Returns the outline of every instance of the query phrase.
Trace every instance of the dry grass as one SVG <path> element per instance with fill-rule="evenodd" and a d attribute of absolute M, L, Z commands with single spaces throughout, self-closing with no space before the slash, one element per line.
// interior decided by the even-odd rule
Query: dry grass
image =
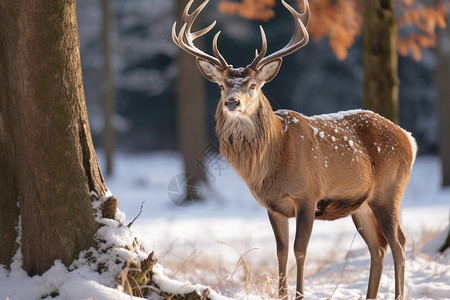
<path fill-rule="evenodd" d="M 220 294 L 231 297 L 238 295 L 258 295 L 263 299 L 271 298 L 275 296 L 277 292 L 277 266 L 272 263 L 269 267 L 267 261 L 255 260 L 251 255 L 259 249 L 250 249 L 243 253 L 234 248 L 229 245 L 230 251 L 238 257 L 235 262 L 231 263 L 224 261 L 220 255 L 210 253 L 206 254 L 201 254 L 195 249 L 189 253 L 184 248 L 184 254 L 180 255 L 182 251 L 168 250 L 159 259 L 169 276 L 174 279 L 207 285 Z M 274 264 L 277 261 L 274 256 Z M 267 270 L 273 271 L 268 274 Z"/>
<path fill-rule="evenodd" d="M 194 244 L 188 242 L 184 243 L 174 240 L 158 255 L 158 260 L 164 267 L 167 275 L 171 278 L 182 281 L 188 281 L 195 284 L 199 283 L 209 286 L 218 293 L 228 297 L 242 298 L 248 295 L 256 295 L 262 299 L 269 299 L 277 296 L 278 282 L 277 265 L 275 251 L 270 255 L 255 255 L 261 250 L 248 247 L 246 251 L 241 251 L 235 247 L 222 243 L 223 247 L 229 249 L 228 253 L 225 258 L 219 253 L 204 253 L 196 248 Z M 369 265 L 365 266 L 345 266 L 351 254 L 353 242 L 357 235 L 356 231 L 351 243 L 344 247 L 339 237 L 335 237 L 334 241 L 336 245 L 331 252 L 326 252 L 324 256 L 316 256 L 306 262 L 306 275 L 312 276 L 316 281 L 325 283 L 336 282 L 336 288 L 330 292 L 329 298 L 332 299 L 334 293 L 341 283 L 353 283 L 360 279 L 360 272 L 368 272 Z M 427 242 L 436 236 L 439 232 L 423 230 L 422 234 L 414 241 L 409 239 L 408 249 L 413 249 L 413 256 Z M 291 287 L 295 286 L 296 266 L 291 256 L 288 272 L 289 283 Z M 328 267 L 342 261 L 343 253 L 347 253 L 341 270 L 335 269 L 331 273 Z M 126 291 L 131 287 L 130 283 L 123 279 L 122 286 Z M 392 262 L 386 260 L 386 267 L 392 267 Z M 234 255 L 236 259 L 230 262 L 229 257 Z M 270 248 L 274 248 L 274 245 L 264 245 Z M 386 288 L 381 286 L 380 291 Z M 346 272 L 346 267 L 351 269 Z M 126 272 L 122 279 L 126 278 Z"/>
<path fill-rule="evenodd" d="M 220 243 L 225 248 L 229 248 L 229 255 L 237 257 L 231 263 L 229 259 L 225 259 L 218 253 L 202 253 L 192 244 L 188 242 L 183 244 L 178 241 L 172 241 L 167 248 L 158 255 L 158 260 L 164 267 L 168 276 L 174 279 L 208 285 L 215 291 L 226 296 L 240 298 L 244 295 L 256 295 L 263 299 L 275 298 L 278 290 L 278 280 L 277 261 L 275 251 L 275 243 L 266 245 L 270 254 L 265 255 L 258 249 L 247 247 L 248 251 L 241 251 L 230 245 Z M 336 245 L 331 252 L 319 257 L 315 257 L 312 261 L 307 259 L 306 268 L 306 275 L 314 274 L 341 260 L 347 249 L 343 246 L 340 238 L 336 237 L 335 241 Z M 295 262 L 291 252 L 288 270 L 289 286 L 295 286 L 296 270 Z M 335 281 L 350 279 L 337 272 L 333 274 L 327 274 Z M 330 277 L 326 277 L 329 282 Z"/>

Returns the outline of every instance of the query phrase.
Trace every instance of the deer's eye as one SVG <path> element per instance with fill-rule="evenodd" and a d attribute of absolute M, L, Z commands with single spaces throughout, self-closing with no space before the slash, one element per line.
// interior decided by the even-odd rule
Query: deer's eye
<path fill-rule="evenodd" d="M 250 87 L 251 91 L 252 90 L 256 89 L 256 84 L 252 84 Z"/>
<path fill-rule="evenodd" d="M 223 85 L 219 85 L 220 90 L 223 91 L 224 90 L 224 86 Z"/>

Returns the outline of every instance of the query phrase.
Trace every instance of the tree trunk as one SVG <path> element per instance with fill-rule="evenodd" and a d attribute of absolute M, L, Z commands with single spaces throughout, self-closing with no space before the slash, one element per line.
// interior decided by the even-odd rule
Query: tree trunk
<path fill-rule="evenodd" d="M 18 224 L 19 218 L 19 211 L 17 204 L 19 197 L 14 170 L 15 170 L 13 149 L 10 136 L 5 127 L 5 122 L 3 114 L 3 102 L 0 98 L 0 196 L 0 264 L 8 266 L 12 263 L 12 259 L 18 247 L 16 240 L 17 232 L 15 228 Z M 0 45 L 0 61 L 3 56 L 1 43 Z M 0 71 L 0 84 L 3 83 L 2 76 L 4 75 Z M 3 96 L 0 88 L 0 94 L 3 99 Z"/>
<path fill-rule="evenodd" d="M 436 76 L 437 98 L 437 111 L 439 126 L 439 152 L 442 164 L 442 179 L 443 177 L 442 186 L 450 186 L 450 120 L 449 116 L 450 112 L 450 85 L 449 87 L 450 79 L 450 27 L 448 25 L 446 29 L 437 28 L 436 60 Z M 450 18 L 447 18 L 447 25 L 450 22 Z"/>
<path fill-rule="evenodd" d="M 364 108 L 374 111 L 386 117 L 395 123 L 399 123 L 399 113 L 398 88 L 399 90 L 398 69 L 397 28 L 393 3 L 393 0 L 363 0 L 363 17 L 364 21 L 363 38 L 363 49 L 364 53 L 363 57 L 364 75 Z"/>
<path fill-rule="evenodd" d="M 436 49 L 436 77 L 437 99 L 437 111 L 439 126 L 439 152 L 441 160 L 442 172 L 442 185 L 446 187 L 450 186 L 450 120 L 449 116 L 450 110 L 450 88 L 449 84 L 450 80 L 450 28 L 448 24 L 450 24 L 450 18 L 447 16 L 447 26 L 445 29 L 437 28 Z M 439 250 L 443 252 L 450 247 L 450 231 L 449 231 L 446 240 Z"/>
<path fill-rule="evenodd" d="M 0 243 L 1 263 L 8 264 L 14 251 L 11 237 L 16 237 L 18 233 L 14 229 L 18 219 L 17 201 L 20 206 L 19 210 L 22 230 L 21 248 L 23 256 L 23 267 L 30 275 L 41 274 L 51 267 L 57 258 L 67 266 L 77 257 L 80 251 L 94 245 L 94 235 L 99 225 L 95 220 L 90 194 L 104 195 L 106 189 L 92 143 L 83 91 L 75 0 L 57 1 L 34 0 L 30 1 L 0 1 L 2 15 L 0 22 L 0 84 L 0 165 L 2 169 L 0 178 L 1 232 Z"/>
<path fill-rule="evenodd" d="M 177 91 L 176 95 L 177 99 L 178 131 L 178 138 L 179 148 L 183 157 L 186 175 L 186 200 L 197 200 L 202 195 L 198 195 L 197 188 L 202 182 L 206 182 L 206 165 L 204 165 L 205 159 L 203 151 L 207 145 L 206 126 L 206 93 L 205 82 L 199 71 L 194 58 L 183 51 L 179 51 L 177 59 L 178 70 L 177 81 Z M 180 0 L 177 0 L 177 20 L 181 20 L 181 16 L 186 3 Z M 194 27 L 200 24 L 201 22 L 200 17 L 198 17 Z M 196 32 L 196 27 L 192 30 Z M 199 40 L 195 42 L 199 45 Z"/>
<path fill-rule="evenodd" d="M 110 40 L 111 32 L 111 0 L 101 0 L 102 14 L 102 50 L 103 56 L 102 79 L 102 92 L 103 116 L 104 118 L 102 134 L 102 147 L 105 155 L 106 167 L 106 175 L 112 175 L 113 171 L 113 156 L 115 145 L 115 134 L 112 120 L 114 113 L 114 87 L 111 66 L 111 44 Z"/>

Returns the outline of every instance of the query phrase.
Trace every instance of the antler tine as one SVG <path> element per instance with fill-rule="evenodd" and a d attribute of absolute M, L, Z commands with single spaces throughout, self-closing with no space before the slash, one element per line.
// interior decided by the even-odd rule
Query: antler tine
<path fill-rule="evenodd" d="M 207 33 L 215 26 L 216 22 L 217 21 L 213 21 L 209 26 L 205 28 L 190 34 L 192 38 L 192 41 L 196 39 L 201 36 L 205 35 Z"/>
<path fill-rule="evenodd" d="M 194 22 L 197 17 L 201 12 L 206 5 L 208 4 L 209 0 L 205 0 L 195 11 L 190 14 L 189 15 L 189 10 L 194 0 L 191 0 L 186 6 L 184 10 L 182 20 L 183 24 L 187 24 L 186 32 L 190 35 L 188 36 L 192 36 L 192 41 L 196 39 L 198 37 L 205 34 L 213 28 L 215 24 L 215 21 L 210 25 L 206 28 L 198 31 L 194 33 L 191 33 L 191 29 Z"/>
<path fill-rule="evenodd" d="M 303 0 L 304 6 L 304 11 L 303 13 L 299 13 L 294 10 L 293 10 L 300 20 L 301 20 L 306 28 L 309 23 L 310 15 L 310 11 L 309 4 L 307 0 Z M 284 0 L 281 1 L 284 2 Z"/>
<path fill-rule="evenodd" d="M 265 58 L 264 56 L 267 49 L 267 45 L 265 35 L 262 27 L 260 28 L 263 41 L 263 48 L 260 53 L 249 66 L 250 67 L 256 70 L 261 66 L 268 62 L 276 59 L 281 58 L 290 54 L 301 48 L 307 44 L 309 40 L 309 36 L 307 32 L 306 27 L 309 22 L 309 5 L 307 0 L 303 0 L 305 7 L 304 13 L 299 13 L 283 0 L 282 1 L 283 5 L 287 8 L 292 15 L 294 19 L 295 23 L 295 30 L 293 35 L 291 39 L 287 45 L 278 51 L 269 55 Z M 265 53 L 262 55 L 263 51 Z"/>
<path fill-rule="evenodd" d="M 217 43 L 219 35 L 220 35 L 221 31 L 218 31 L 214 37 L 213 42 L 213 51 L 214 55 L 218 58 L 221 63 L 223 69 L 225 69 L 229 66 L 224 58 L 220 53 L 218 49 Z"/>
<path fill-rule="evenodd" d="M 257 67 L 259 63 L 263 58 L 265 55 L 267 51 L 267 42 L 264 30 L 262 26 L 260 24 L 260 29 L 262 41 L 262 47 L 261 51 L 258 56 L 258 52 L 256 49 L 256 56 L 252 63 L 248 66 L 251 68 L 255 70 L 257 70 Z"/>
<path fill-rule="evenodd" d="M 213 44 L 213 50 L 216 57 L 210 55 L 197 48 L 193 43 L 195 39 L 207 33 L 215 26 L 216 22 L 215 21 L 207 27 L 198 31 L 191 33 L 192 26 L 195 20 L 200 13 L 210 0 L 206 0 L 195 10 L 189 15 L 189 10 L 194 0 L 190 0 L 186 6 L 183 12 L 182 21 L 182 27 L 177 37 L 176 32 L 176 21 L 172 28 L 172 37 L 175 44 L 185 51 L 196 57 L 204 59 L 211 62 L 223 70 L 227 68 L 228 65 L 223 57 L 220 53 L 217 47 L 217 39 L 220 32 L 217 33 L 214 39 Z"/>
<path fill-rule="evenodd" d="M 286 48 L 291 46 L 297 42 L 299 38 L 299 37 L 304 37 L 305 35 L 302 28 L 307 26 L 309 22 L 309 6 L 307 1 L 305 0 L 303 1 L 305 6 L 305 11 L 302 15 L 296 11 L 289 5 L 283 0 L 282 1 L 283 5 L 288 9 L 293 16 L 295 18 L 293 19 L 297 18 L 301 21 L 299 22 L 295 22 L 295 30 L 294 34 L 289 43 L 284 47 Z M 307 32 L 306 35 L 308 35 Z M 301 36 L 300 35 L 301 32 Z"/>

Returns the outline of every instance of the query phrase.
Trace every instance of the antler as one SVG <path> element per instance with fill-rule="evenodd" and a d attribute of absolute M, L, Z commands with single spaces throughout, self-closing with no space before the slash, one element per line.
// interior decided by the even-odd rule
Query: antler
<path fill-rule="evenodd" d="M 295 22 L 295 31 L 289 43 L 285 47 L 280 50 L 265 57 L 264 57 L 267 51 L 267 43 L 265 33 L 262 26 L 260 26 L 261 35 L 262 39 L 262 48 L 260 53 L 256 52 L 256 56 L 252 63 L 248 66 L 252 68 L 252 69 L 257 70 L 263 65 L 270 61 L 286 56 L 292 53 L 301 48 L 307 44 L 309 40 L 309 36 L 307 32 L 306 27 L 309 22 L 309 17 L 310 13 L 308 1 L 307 0 L 303 0 L 305 8 L 303 15 L 297 12 L 289 5 L 283 0 L 282 1 L 283 5 L 289 10 L 293 17 Z"/>
<path fill-rule="evenodd" d="M 217 42 L 220 31 L 216 34 L 213 40 L 213 50 L 215 57 L 208 54 L 197 48 L 193 43 L 195 39 L 209 32 L 215 25 L 216 21 L 207 27 L 191 34 L 192 25 L 196 18 L 207 4 L 209 0 L 204 1 L 193 13 L 189 14 L 189 10 L 194 0 L 191 0 L 186 6 L 183 13 L 182 20 L 182 27 L 177 37 L 176 32 L 176 21 L 173 25 L 172 30 L 172 37 L 175 44 L 183 50 L 198 58 L 204 59 L 214 64 L 222 70 L 224 70 L 229 67 L 229 66 L 223 57 L 220 53 L 217 46 Z"/>

